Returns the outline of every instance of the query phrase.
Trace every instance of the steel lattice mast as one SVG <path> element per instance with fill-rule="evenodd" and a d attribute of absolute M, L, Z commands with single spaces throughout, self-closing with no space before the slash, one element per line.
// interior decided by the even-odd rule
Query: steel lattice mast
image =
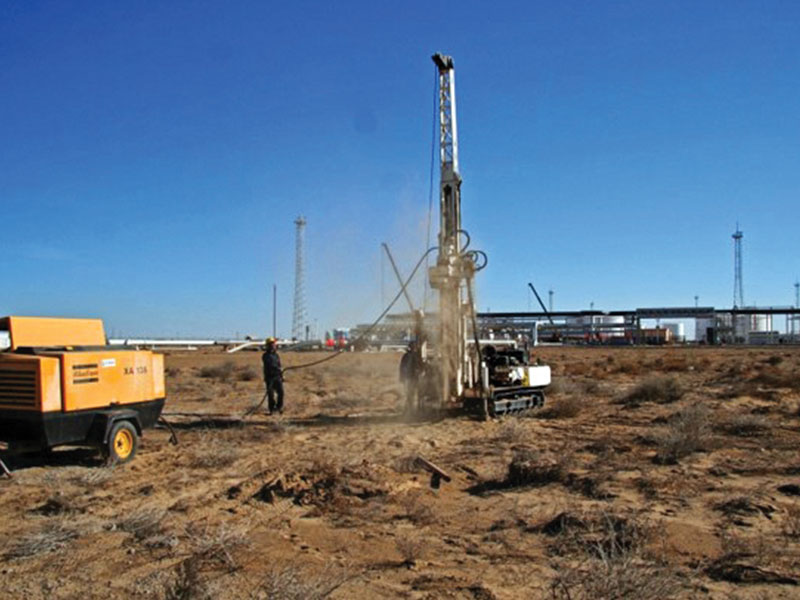
<path fill-rule="evenodd" d="M 742 268 L 742 244 L 743 232 L 739 230 L 738 223 L 736 230 L 732 236 L 734 243 L 734 268 L 735 272 L 734 285 L 733 308 L 744 307 Z"/>
<path fill-rule="evenodd" d="M 292 327 L 292 337 L 297 340 L 304 339 L 306 319 L 304 280 L 304 230 L 307 223 L 306 219 L 301 214 L 294 222 L 296 229 L 296 250 L 295 273 L 294 305 Z"/>
<path fill-rule="evenodd" d="M 800 282 L 795 282 L 794 286 L 795 290 L 795 308 L 800 308 Z"/>
<path fill-rule="evenodd" d="M 460 188 L 462 180 L 459 171 L 454 67 L 452 57 L 436 53 L 432 58 L 438 70 L 440 177 L 440 219 L 439 246 L 436 266 L 430 269 L 429 274 L 431 287 L 439 291 L 439 341 L 441 386 L 440 399 L 445 402 L 463 394 L 465 373 L 468 369 L 466 347 L 466 328 L 464 308 L 468 301 L 466 294 L 474 273 L 474 265 L 462 257 L 461 236 L 461 205 Z"/>

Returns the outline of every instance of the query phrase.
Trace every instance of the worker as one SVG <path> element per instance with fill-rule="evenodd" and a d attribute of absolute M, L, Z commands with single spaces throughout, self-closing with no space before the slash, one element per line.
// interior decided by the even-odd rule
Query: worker
<path fill-rule="evenodd" d="M 276 349 L 276 341 L 273 337 L 266 340 L 266 349 L 262 356 L 263 372 L 268 398 L 268 406 L 269 414 L 273 414 L 276 411 L 282 414 L 283 410 L 284 392 L 282 379 L 283 375 L 280 358 Z"/>
<path fill-rule="evenodd" d="M 418 401 L 419 389 L 419 380 L 422 370 L 422 360 L 418 343 L 413 340 L 409 344 L 406 352 L 403 356 L 400 363 L 400 381 L 405 385 L 406 391 L 406 405 L 405 409 L 407 413 L 413 412 Z"/>

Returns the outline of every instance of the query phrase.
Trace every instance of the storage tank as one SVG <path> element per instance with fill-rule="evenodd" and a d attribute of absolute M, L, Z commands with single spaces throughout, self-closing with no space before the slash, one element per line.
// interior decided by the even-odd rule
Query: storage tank
<path fill-rule="evenodd" d="M 613 316 L 601 315 L 593 317 L 595 328 L 600 329 L 605 337 L 624 337 L 624 332 L 625 318 L 622 316 Z"/>
<path fill-rule="evenodd" d="M 768 314 L 753 314 L 749 315 L 748 332 L 761 332 L 772 331 L 772 315 Z"/>
<path fill-rule="evenodd" d="M 715 343 L 716 339 L 716 322 L 714 318 L 709 317 L 695 318 L 695 341 L 699 342 L 703 342 L 711 344 Z"/>
<path fill-rule="evenodd" d="M 674 323 L 667 323 L 663 324 L 663 327 L 670 330 L 673 338 L 675 341 L 682 342 L 685 340 L 685 332 L 684 323 L 680 322 Z"/>

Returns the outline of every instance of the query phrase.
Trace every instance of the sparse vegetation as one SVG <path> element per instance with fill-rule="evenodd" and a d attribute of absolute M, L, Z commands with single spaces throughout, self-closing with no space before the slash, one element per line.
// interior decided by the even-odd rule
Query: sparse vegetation
<path fill-rule="evenodd" d="M 5 559 L 14 559 L 25 558 L 55 551 L 64 547 L 71 541 L 78 537 L 78 533 L 76 529 L 59 520 L 49 522 L 40 528 L 31 532 L 18 537 L 12 541 L 5 555 Z"/>
<path fill-rule="evenodd" d="M 197 469 L 205 469 L 210 468 L 217 469 L 229 466 L 235 462 L 240 457 L 240 450 L 238 446 L 227 443 L 217 435 L 211 432 L 205 432 L 198 444 L 192 450 L 190 457 L 190 466 Z"/>
<path fill-rule="evenodd" d="M 551 528 L 557 540 L 552 546 L 570 550 L 569 559 L 578 558 L 578 560 L 559 560 L 554 564 L 557 574 L 551 583 L 550 592 L 553 600 L 582 600 L 635 598 L 641 600 L 660 600 L 673 597 L 681 588 L 680 582 L 668 568 L 649 554 L 646 548 L 648 530 L 636 521 L 604 513 L 591 518 L 560 515 L 559 525 Z"/>
<path fill-rule="evenodd" d="M 162 531 L 161 524 L 167 512 L 157 508 L 141 508 L 132 512 L 117 519 L 116 526 L 121 530 L 133 534 L 134 538 L 139 541 L 149 538 L 158 534 Z"/>
<path fill-rule="evenodd" d="M 233 361 L 226 361 L 226 362 L 216 365 L 205 366 L 200 369 L 199 373 L 199 377 L 209 379 L 216 379 L 220 381 L 225 382 L 229 380 L 235 371 L 235 365 Z"/>
<path fill-rule="evenodd" d="M 748 381 L 749 382 L 762 385 L 773 388 L 786 388 L 794 390 L 800 389 L 800 371 L 795 370 L 793 371 L 783 370 L 777 367 L 769 367 L 762 370 Z"/>
<path fill-rule="evenodd" d="M 572 418 L 580 414 L 583 407 L 583 400 L 575 396 L 568 396 L 549 402 L 544 409 L 537 413 L 541 418 L 552 419 L 557 419 Z"/>
<path fill-rule="evenodd" d="M 435 517 L 433 509 L 423 502 L 422 494 L 419 492 L 408 492 L 402 496 L 400 503 L 404 510 L 405 516 L 407 519 L 416 525 L 421 526 L 429 525 L 435 521 Z"/>
<path fill-rule="evenodd" d="M 518 418 L 512 417 L 504 420 L 498 430 L 497 439 L 500 441 L 512 444 L 519 444 L 525 442 L 529 437 L 529 433 L 526 427 L 522 424 Z"/>
<path fill-rule="evenodd" d="M 241 525 L 235 526 L 221 524 L 216 526 L 206 525 L 200 527 L 191 525 L 186 529 L 196 569 L 202 566 L 226 567 L 229 571 L 238 567 L 233 553 L 239 548 L 245 546 L 249 543 L 245 528 Z"/>
<path fill-rule="evenodd" d="M 164 600 L 212 600 L 213 596 L 209 589 L 208 585 L 200 575 L 198 561 L 194 556 L 191 556 L 177 564 L 174 570 L 172 576 L 164 588 Z"/>
<path fill-rule="evenodd" d="M 328 567 L 319 572 L 311 572 L 308 568 L 304 569 L 292 564 L 270 567 L 256 588 L 250 596 L 252 600 L 323 600 L 328 597 L 351 578 L 347 570 Z"/>
<path fill-rule="evenodd" d="M 238 368 L 236 371 L 236 376 L 239 381 L 251 381 L 258 380 L 260 376 L 258 371 L 254 367 L 248 366 Z"/>
<path fill-rule="evenodd" d="M 567 471 L 567 464 L 570 455 L 566 453 L 559 456 L 544 456 L 537 452 L 528 449 L 515 452 L 514 456 L 509 464 L 505 482 L 509 487 L 526 486 L 541 486 L 556 482 L 560 482 L 565 479 Z"/>
<path fill-rule="evenodd" d="M 258 353 L 238 353 L 228 381 L 199 377 L 200 366 L 222 364 L 228 356 L 211 350 L 167 355 L 172 371 L 167 409 L 182 441 L 179 447 L 168 445 L 166 431 L 146 432 L 139 461 L 112 469 L 101 468 L 87 452 L 58 451 L 50 462 L 9 458 L 15 478 L 2 481 L 2 551 L 8 568 L 0 585 L 0 597 L 77 597 L 93 579 L 115 573 L 110 595 L 165 600 L 249 598 L 255 600 L 397 595 L 443 597 L 636 598 L 692 598 L 703 585 L 750 596 L 761 589 L 768 598 L 796 588 L 778 587 L 796 573 L 800 531 L 797 393 L 753 379 L 761 373 L 792 373 L 800 364 L 796 349 L 563 348 L 543 347 L 542 357 L 559 377 L 543 409 L 484 422 L 464 417 L 406 423 L 396 417 L 400 403 L 382 390 L 397 389 L 397 354 L 349 355 L 311 369 L 292 371 L 287 378 L 287 404 L 292 417 L 276 420 L 260 415 L 237 422 L 260 380 L 247 381 L 246 369 L 259 373 Z M 686 393 L 672 403 L 646 396 L 638 410 L 622 410 L 618 398 L 653 375 L 675 380 Z M 418 455 L 428 457 L 453 477 L 430 490 L 430 474 L 416 463 Z M 316 358 L 286 352 L 282 357 L 287 366 Z M 732 402 L 724 396 L 734 385 L 746 392 Z M 531 561 L 553 569 L 531 575 Z M 357 569 L 357 581 L 336 587 Z M 766 360 L 777 353 L 784 359 L 776 365 Z M 51 583 L 40 589 L 34 573 Z M 742 374 L 724 376 L 731 364 Z M 759 586 L 737 585 L 750 579 L 759 580 Z"/>
<path fill-rule="evenodd" d="M 77 474 L 70 479 L 80 485 L 88 487 L 103 486 L 113 478 L 116 466 L 112 465 L 106 465 L 102 467 L 84 468 Z"/>
<path fill-rule="evenodd" d="M 410 567 L 415 565 L 417 561 L 423 557 L 425 548 L 425 544 L 422 538 L 413 534 L 399 535 L 395 540 L 395 545 L 403 560 L 403 564 Z"/>
<path fill-rule="evenodd" d="M 674 377 L 652 377 L 640 383 L 619 399 L 619 403 L 629 406 L 634 407 L 646 402 L 658 403 L 662 404 L 673 403 L 681 399 L 684 394 L 684 389 Z"/>
<path fill-rule="evenodd" d="M 792 504 L 787 508 L 782 527 L 782 531 L 787 537 L 795 539 L 800 538 L 800 504 Z"/>
<path fill-rule="evenodd" d="M 715 428 L 720 431 L 727 434 L 732 435 L 747 437 L 759 436 L 767 433 L 770 428 L 770 423 L 764 416 L 755 414 L 736 414 L 725 419 L 717 423 Z"/>
<path fill-rule="evenodd" d="M 683 409 L 671 418 L 666 431 L 657 439 L 658 447 L 655 461 L 662 464 L 674 464 L 679 460 L 695 452 L 708 449 L 712 441 L 709 419 L 710 410 L 700 404 L 693 404 Z"/>

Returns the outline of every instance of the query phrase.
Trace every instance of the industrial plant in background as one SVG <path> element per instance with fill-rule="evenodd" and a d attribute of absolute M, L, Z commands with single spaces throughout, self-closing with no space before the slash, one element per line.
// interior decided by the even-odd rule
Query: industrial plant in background
<path fill-rule="evenodd" d="M 512 312 L 481 312 L 476 315 L 481 338 L 498 340 L 507 339 L 534 345 L 545 343 L 623 345 L 657 345 L 691 343 L 706 345 L 727 344 L 800 344 L 800 282 L 794 283 L 794 304 L 786 306 L 746 306 L 744 299 L 743 268 L 743 234 L 738 225 L 732 236 L 734 244 L 734 284 L 733 307 L 729 309 L 718 309 L 712 306 L 639 308 L 630 310 L 613 310 L 553 311 L 552 306 L 553 291 L 549 290 L 549 310 L 531 282 L 527 284 L 542 311 Z M 370 343 L 374 346 L 389 346 L 403 344 L 413 333 L 413 319 L 411 314 L 388 316 L 384 324 L 371 334 Z M 694 339 L 689 339 L 685 330 L 694 323 Z M 356 326 L 351 334 L 358 336 L 365 326 Z"/>

